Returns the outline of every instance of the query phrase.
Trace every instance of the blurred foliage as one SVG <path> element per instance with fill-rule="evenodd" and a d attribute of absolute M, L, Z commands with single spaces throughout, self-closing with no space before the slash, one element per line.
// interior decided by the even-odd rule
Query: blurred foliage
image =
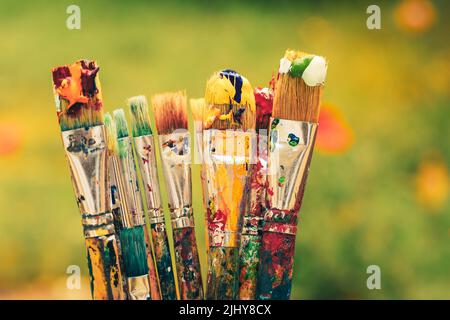
<path fill-rule="evenodd" d="M 449 185 L 450 145 L 449 107 L 450 51 L 448 39 L 449 21 L 445 15 L 450 9 L 447 1 L 410 0 L 381 2 L 382 30 L 368 30 L 366 9 L 371 2 L 294 1 L 269 2 L 215 1 L 175 2 L 154 5 L 143 1 L 114 2 L 78 0 L 82 19 L 81 30 L 68 30 L 66 8 L 74 1 L 22 1 L 2 0 L 0 4 L 0 256 L 0 297 L 27 298 L 89 298 L 88 290 L 73 294 L 66 289 L 64 278 L 67 265 L 77 264 L 87 274 L 81 226 L 57 125 L 52 94 L 50 68 L 84 58 L 98 59 L 106 110 L 124 106 L 127 97 L 139 94 L 150 96 L 156 92 L 186 88 L 189 97 L 202 97 L 206 80 L 212 72 L 224 67 L 232 67 L 246 76 L 254 86 L 267 84 L 286 48 L 296 48 L 326 56 L 331 61 L 323 100 L 337 108 L 339 117 L 330 122 L 353 141 L 328 152 L 319 148 L 314 157 L 302 209 L 296 256 L 292 297 L 298 299 L 323 298 L 450 298 L 450 220 Z M 194 166 L 194 204 L 201 258 L 205 263 L 204 228 L 198 166 Z M 380 265 L 382 273 L 382 290 L 368 290 L 366 268 L 372 264 Z M 333 139 L 333 126 L 324 131 Z"/>

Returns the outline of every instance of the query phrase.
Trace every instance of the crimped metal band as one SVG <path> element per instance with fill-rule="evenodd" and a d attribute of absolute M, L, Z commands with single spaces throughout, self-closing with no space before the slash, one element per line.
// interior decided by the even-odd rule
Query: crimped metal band
<path fill-rule="evenodd" d="M 82 222 L 84 234 L 85 238 L 90 238 L 102 236 L 110 235 L 115 233 L 114 224 L 114 220 L 112 212 L 105 212 L 107 213 L 93 215 L 87 214 L 82 214 Z"/>
<path fill-rule="evenodd" d="M 189 227 L 193 227 L 195 226 L 192 207 L 185 207 L 181 209 L 175 209 L 171 210 L 171 221 L 173 229 L 177 229 Z"/>
<path fill-rule="evenodd" d="M 131 277 L 127 278 L 128 289 L 130 297 L 130 300 L 149 300 L 150 298 L 150 293 L 149 280 L 148 275 L 142 275 L 144 276 L 135 277 Z"/>
<path fill-rule="evenodd" d="M 260 216 L 244 216 L 243 222 L 242 233 L 242 234 L 253 235 L 260 235 L 261 233 L 260 227 L 261 225 L 261 221 L 264 219 Z"/>
<path fill-rule="evenodd" d="M 148 209 L 149 220 L 151 224 L 160 223 L 166 222 L 165 221 L 164 214 L 161 208 L 155 208 L 153 209 Z"/>

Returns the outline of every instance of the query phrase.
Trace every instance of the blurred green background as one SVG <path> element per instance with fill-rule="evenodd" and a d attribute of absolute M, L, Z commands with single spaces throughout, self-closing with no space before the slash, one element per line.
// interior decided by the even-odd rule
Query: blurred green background
<path fill-rule="evenodd" d="M 449 186 L 450 146 L 449 103 L 450 65 L 448 1 L 406 0 L 377 2 L 381 9 L 382 30 L 368 30 L 366 8 L 373 2 L 299 1 L 291 2 L 195 1 L 188 4 L 183 1 L 150 4 L 144 1 L 23 1 L 1 0 L 0 7 L 0 298 L 60 298 L 71 299 L 90 298 L 82 230 L 59 134 L 52 92 L 50 68 L 85 58 L 96 59 L 101 67 L 100 76 L 106 110 L 123 107 L 127 97 L 142 94 L 149 96 L 160 91 L 186 89 L 189 97 L 202 97 L 206 80 L 213 71 L 229 66 L 245 75 L 254 86 L 266 86 L 286 48 L 294 48 L 326 56 L 330 62 L 324 97 L 322 124 L 301 213 L 300 231 L 296 248 L 292 299 L 326 298 L 371 299 L 450 298 L 450 215 Z M 205 268 L 204 226 L 198 166 L 194 166 L 194 203 L 201 258 Z M 81 290 L 67 290 L 65 269 L 70 265 L 81 265 L 84 278 Z M 81 30 L 66 29 L 66 9 L 71 3 L 81 7 Z M 373 264 L 381 267 L 381 290 L 368 290 L 366 268 Z"/>

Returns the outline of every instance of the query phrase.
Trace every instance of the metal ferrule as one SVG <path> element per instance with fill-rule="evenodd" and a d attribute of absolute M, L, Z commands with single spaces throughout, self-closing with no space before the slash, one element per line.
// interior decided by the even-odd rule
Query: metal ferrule
<path fill-rule="evenodd" d="M 144 136 L 134 137 L 135 149 L 144 186 L 144 192 L 146 199 L 149 218 L 151 224 L 160 223 L 164 222 L 164 214 L 162 210 L 160 188 L 157 170 L 157 165 L 155 153 L 154 135 L 146 135 Z"/>
<path fill-rule="evenodd" d="M 128 290 L 130 300 L 149 300 L 150 298 L 150 293 L 149 280 L 148 275 L 142 275 L 144 276 L 132 277 L 127 278 Z"/>
<path fill-rule="evenodd" d="M 203 131 L 204 147 L 205 175 L 207 182 L 207 197 L 208 213 L 211 217 L 208 218 L 209 239 L 209 246 L 228 247 L 239 247 L 239 237 L 243 216 L 248 204 L 249 199 L 248 195 L 249 179 L 247 171 L 252 160 L 252 144 L 254 132 L 246 132 L 231 130 L 222 130 L 211 129 Z M 222 186 L 228 186 L 228 190 L 222 190 Z M 236 198 L 239 194 L 240 198 Z"/>
<path fill-rule="evenodd" d="M 184 130 L 179 132 L 175 131 L 171 134 L 161 135 L 159 137 L 164 176 L 166 184 L 170 214 L 173 228 L 194 227 L 194 223 L 192 211 L 191 171 L 190 165 L 191 161 L 190 140 L 189 132 Z"/>
<path fill-rule="evenodd" d="M 143 206 L 137 178 L 136 165 L 135 166 L 131 137 L 126 137 L 118 139 L 119 157 L 118 170 L 121 183 L 118 184 L 121 202 L 122 214 L 122 223 L 124 228 L 131 228 L 136 226 L 145 225 L 145 220 Z"/>
<path fill-rule="evenodd" d="M 304 186 L 307 176 L 315 138 L 318 126 L 316 123 L 271 118 L 271 126 L 269 141 L 268 176 L 268 189 L 270 193 L 269 203 L 269 207 L 264 216 L 264 231 L 285 233 L 290 234 L 295 234 L 297 225 L 297 214 L 300 207 L 303 194 Z"/>
<path fill-rule="evenodd" d="M 103 125 L 93 127 L 70 130 L 62 132 L 62 139 L 67 159 L 69 163 L 73 185 L 75 192 L 79 209 L 82 215 L 82 221 L 84 230 L 84 234 L 86 238 L 109 235 L 114 233 L 113 217 L 110 211 L 109 199 L 107 187 L 108 186 L 107 169 L 107 154 L 105 134 L 105 129 Z"/>

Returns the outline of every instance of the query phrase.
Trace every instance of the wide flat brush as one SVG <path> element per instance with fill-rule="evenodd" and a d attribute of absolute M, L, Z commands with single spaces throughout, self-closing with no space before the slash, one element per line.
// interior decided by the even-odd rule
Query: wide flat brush
<path fill-rule="evenodd" d="M 55 97 L 58 119 L 62 134 L 62 139 L 72 178 L 72 182 L 82 219 L 87 252 L 91 291 L 93 299 L 124 299 L 122 276 L 119 260 L 118 246 L 108 194 L 107 150 L 105 128 L 103 124 L 103 107 L 100 84 L 97 75 L 99 68 L 95 61 L 81 60 L 70 65 L 58 67 L 52 70 Z"/>
<path fill-rule="evenodd" d="M 195 234 L 194 219 L 192 207 L 192 193 L 190 139 L 187 122 L 187 107 L 186 96 L 184 92 L 158 94 L 152 97 L 152 103 L 159 140 L 159 144 L 165 183 L 167 192 L 173 232 L 176 269 L 181 300 L 203 299 L 203 292 L 200 265 Z"/>
<path fill-rule="evenodd" d="M 270 88 L 255 88 L 256 114 L 256 127 L 257 141 L 255 163 L 251 164 L 251 169 L 249 205 L 245 212 L 241 235 L 240 246 L 240 272 L 239 295 L 239 300 L 254 300 L 256 297 L 257 275 L 259 264 L 259 257 L 261 242 L 261 223 L 266 205 L 265 201 L 267 182 L 266 177 L 267 171 L 268 127 L 272 111 L 273 101 L 273 90 Z"/>
<path fill-rule="evenodd" d="M 151 235 L 155 253 L 155 260 L 159 279 L 159 283 L 163 300 L 177 300 L 176 290 L 169 244 L 166 229 L 166 225 L 162 208 L 161 197 L 155 153 L 155 143 L 150 124 L 147 101 L 145 96 L 137 96 L 129 99 L 128 104 L 132 117 L 132 131 L 135 151 L 138 159 L 139 168 L 143 183 L 147 207 L 147 211 L 150 224 Z"/>
<path fill-rule="evenodd" d="M 318 126 L 318 121 L 322 89 L 326 74 L 327 64 L 324 58 L 317 56 L 291 50 L 287 50 L 285 55 L 280 61 L 279 73 L 275 88 L 273 109 L 269 132 L 268 181 L 268 209 L 264 215 L 261 244 L 259 276 L 257 286 L 257 299 L 289 299 L 291 292 L 295 242 L 297 230 L 298 215 L 301 205 Z"/>
<path fill-rule="evenodd" d="M 207 187 L 207 197 L 204 201 L 207 205 L 207 221 L 209 236 L 207 299 L 224 300 L 234 300 L 239 298 L 239 255 L 240 233 L 244 211 L 248 206 L 249 174 L 255 131 L 255 100 L 252 87 L 247 79 L 233 70 L 228 69 L 214 74 L 207 82 L 205 94 L 205 101 L 206 105 L 203 128 L 205 171 L 205 175 Z"/>

